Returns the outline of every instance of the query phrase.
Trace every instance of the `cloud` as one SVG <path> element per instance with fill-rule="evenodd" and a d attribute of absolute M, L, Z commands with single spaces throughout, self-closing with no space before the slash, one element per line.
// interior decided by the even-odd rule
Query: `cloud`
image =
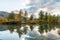
<path fill-rule="evenodd" d="M 25 6 L 28 4 L 29 4 L 29 0 L 0 0 L 0 11 L 9 11 L 7 12 L 11 11 L 18 10 L 26 8 L 26 9 L 29 8 Z"/>
<path fill-rule="evenodd" d="M 50 3 L 50 1 L 46 0 L 32 0 L 34 1 L 31 0 L 29 6 L 31 6 L 28 10 L 32 13 L 36 12 L 39 8 L 46 7 L 44 6 Z M 33 11 L 30 11 L 31 10 Z"/>
<path fill-rule="evenodd" d="M 59 0 L 30 0 L 30 4 L 27 6 L 31 6 L 29 7 L 31 8 L 27 9 L 30 13 L 34 13 L 38 10 L 41 9 L 45 9 L 50 12 L 51 11 L 56 10 L 58 7 L 60 10 L 60 4 L 59 6 L 60 2 Z"/>

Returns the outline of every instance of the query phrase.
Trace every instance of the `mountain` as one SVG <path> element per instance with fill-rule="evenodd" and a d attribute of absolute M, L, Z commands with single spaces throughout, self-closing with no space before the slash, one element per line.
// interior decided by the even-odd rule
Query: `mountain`
<path fill-rule="evenodd" d="M 0 18 L 4 17 L 8 17 L 9 13 L 8 12 L 0 11 Z"/>

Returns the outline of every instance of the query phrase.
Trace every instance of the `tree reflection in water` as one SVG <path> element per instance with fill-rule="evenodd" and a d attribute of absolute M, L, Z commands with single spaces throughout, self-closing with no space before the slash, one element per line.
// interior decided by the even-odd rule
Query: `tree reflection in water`
<path fill-rule="evenodd" d="M 13 27 L 15 26 L 10 26 L 9 24 L 8 28 L 11 33 L 13 33 L 15 28 Z"/>
<path fill-rule="evenodd" d="M 10 31 L 10 33 L 13 33 L 16 28 L 16 31 L 15 32 L 17 32 L 20 38 L 22 34 L 27 34 L 27 31 L 29 31 L 28 29 L 30 28 L 30 31 L 33 31 L 34 28 L 34 25 L 33 24 L 29 24 L 28 26 L 30 26 L 30 27 L 27 27 L 27 24 L 23 24 L 23 25 L 8 25 L 8 27 L 6 26 L 5 28 L 7 28 Z M 55 28 L 60 28 L 59 26 L 56 25 L 53 25 L 53 24 L 37 24 L 37 26 L 40 26 L 38 27 L 38 32 L 43 35 L 44 32 L 46 32 L 46 34 L 52 30 L 55 30 Z M 35 24 L 36 25 L 36 24 Z M 30 35 L 29 35 L 30 36 Z M 35 36 L 36 36 L 36 35 Z"/>
<path fill-rule="evenodd" d="M 8 25 L 8 29 L 10 32 L 11 33 L 15 32 L 14 31 L 15 28 L 17 33 L 18 33 L 18 34 L 20 38 L 22 34 L 26 34 L 27 33 L 27 29 L 28 29 L 26 25 L 24 25 L 25 26 L 22 25 L 17 26 L 15 25 Z M 22 27 L 23 26 L 23 28 L 24 29 L 21 29 Z"/>

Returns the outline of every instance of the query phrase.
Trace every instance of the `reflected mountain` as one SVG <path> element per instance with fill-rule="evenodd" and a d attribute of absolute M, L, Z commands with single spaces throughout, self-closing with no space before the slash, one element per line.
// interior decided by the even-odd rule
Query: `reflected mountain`
<path fill-rule="evenodd" d="M 3 31 L 8 30 L 7 26 L 2 26 L 1 24 L 0 29 L 0 31 Z"/>

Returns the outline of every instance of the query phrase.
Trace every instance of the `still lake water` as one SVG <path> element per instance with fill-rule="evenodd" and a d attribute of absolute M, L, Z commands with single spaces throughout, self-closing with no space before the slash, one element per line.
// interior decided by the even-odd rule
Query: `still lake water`
<path fill-rule="evenodd" d="M 43 25 L 42 26 L 37 24 L 38 25 L 0 25 L 0 40 L 42 40 L 41 38 L 43 38 L 43 40 L 55 40 L 60 40 L 60 36 L 58 35 L 56 31 L 57 29 L 58 28 L 59 28 L 59 25 L 52 25 L 51 24 Z M 49 32 L 47 29 L 45 30 L 43 35 L 45 36 L 41 36 L 41 35 L 38 31 L 39 26 L 43 27 L 47 27 L 45 28 L 50 27 L 51 27 L 52 31 L 49 29 Z M 46 36 L 46 34 L 47 30 L 48 32 Z M 58 27 L 56 28 L 55 26 L 56 26 Z M 31 28 L 31 29 L 30 30 L 30 28 Z M 33 29 L 33 30 L 32 31 L 32 29 Z M 41 31 L 42 31 L 42 30 L 41 29 Z M 48 36 L 47 37 L 47 35 L 48 35 Z"/>

